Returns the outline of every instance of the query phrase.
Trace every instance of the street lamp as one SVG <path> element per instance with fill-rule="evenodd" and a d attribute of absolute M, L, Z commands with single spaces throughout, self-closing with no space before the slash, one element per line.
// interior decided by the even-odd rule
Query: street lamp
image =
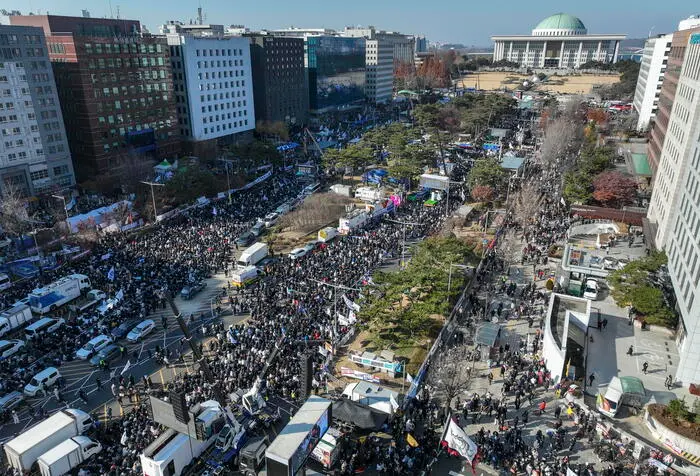
<path fill-rule="evenodd" d="M 224 162 L 226 166 L 227 184 L 227 190 L 229 205 L 231 202 L 231 188 L 230 181 L 229 168 L 229 164 L 233 162 L 233 160 L 229 159 L 220 158 L 219 161 Z"/>
<path fill-rule="evenodd" d="M 140 182 L 142 183 L 150 186 L 151 190 L 152 198 L 152 202 L 154 210 L 154 218 L 153 223 L 156 223 L 157 219 L 157 211 L 156 204 L 153 187 L 156 186 L 164 186 L 164 184 L 154 182 L 142 181 Z"/>
<path fill-rule="evenodd" d="M 54 198 L 62 200 L 64 208 L 66 219 L 65 218 L 67 229 L 68 227 L 68 233 L 70 233 L 70 225 L 68 221 L 68 214 L 66 202 L 65 197 L 61 195 L 50 195 Z"/>

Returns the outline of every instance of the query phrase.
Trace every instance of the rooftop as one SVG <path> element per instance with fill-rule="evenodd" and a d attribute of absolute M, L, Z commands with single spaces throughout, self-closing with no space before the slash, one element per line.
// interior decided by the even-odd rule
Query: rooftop
<path fill-rule="evenodd" d="M 584 35 L 587 33 L 587 29 L 581 20 L 577 17 L 563 13 L 557 13 L 546 18 L 539 23 L 533 30 L 533 35 L 540 36 L 540 31 L 542 36 L 547 36 L 552 32 L 556 31 L 566 33 L 564 34 Z"/>

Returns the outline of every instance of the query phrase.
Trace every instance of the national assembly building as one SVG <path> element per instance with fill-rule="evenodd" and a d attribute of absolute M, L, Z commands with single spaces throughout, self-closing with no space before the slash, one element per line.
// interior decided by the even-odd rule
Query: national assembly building
<path fill-rule="evenodd" d="M 603 34 L 589 35 L 585 26 L 579 18 L 567 14 L 559 13 L 542 20 L 532 31 L 532 35 L 491 36 L 495 44 L 493 56 L 494 63 L 503 60 L 516 63 L 525 68 L 579 68 L 582 64 L 592 61 L 608 63 L 616 63 L 618 58 L 620 43 L 627 36 L 623 34 Z"/>

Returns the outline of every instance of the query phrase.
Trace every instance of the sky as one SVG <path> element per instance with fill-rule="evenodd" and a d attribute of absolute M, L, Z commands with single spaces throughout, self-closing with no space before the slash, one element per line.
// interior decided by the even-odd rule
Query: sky
<path fill-rule="evenodd" d="M 490 35 L 527 34 L 542 19 L 554 13 L 563 12 L 578 16 L 588 28 L 589 33 L 624 33 L 630 38 L 646 38 L 651 30 L 652 35 L 675 31 L 679 20 L 700 12 L 697 2 L 689 0 L 640 1 L 636 0 L 588 0 L 583 2 L 544 0 L 528 1 L 502 0 L 497 2 L 466 0 L 233 0 L 2 0 L 0 8 L 45 14 L 80 16 L 83 8 L 88 9 L 93 17 L 116 17 L 118 9 L 120 17 L 139 20 L 152 32 L 158 32 L 158 26 L 169 20 L 187 21 L 196 17 L 197 6 L 202 5 L 206 23 L 223 24 L 242 24 L 251 29 L 295 27 L 340 29 L 352 25 L 373 25 L 380 29 L 427 36 L 428 41 L 444 43 L 461 43 L 467 46 L 491 46 Z"/>

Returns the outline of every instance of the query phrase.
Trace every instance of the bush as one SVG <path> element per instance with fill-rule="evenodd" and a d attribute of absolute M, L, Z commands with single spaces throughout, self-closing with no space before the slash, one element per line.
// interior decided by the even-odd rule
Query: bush
<path fill-rule="evenodd" d="M 677 423 L 681 421 L 692 421 L 694 416 L 689 411 L 686 403 L 684 399 L 673 399 L 667 405 L 666 409 L 670 417 Z"/>

